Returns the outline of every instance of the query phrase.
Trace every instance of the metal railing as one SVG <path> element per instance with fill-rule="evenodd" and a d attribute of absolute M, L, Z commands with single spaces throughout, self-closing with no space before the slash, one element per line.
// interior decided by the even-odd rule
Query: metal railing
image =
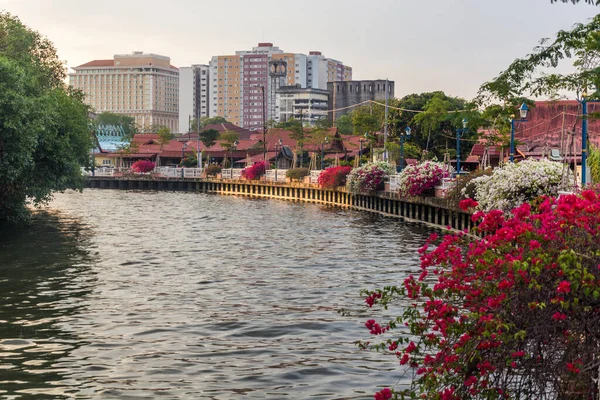
<path fill-rule="evenodd" d="M 115 169 L 113 168 L 96 168 L 94 171 L 93 175 L 96 176 L 114 176 Z"/>
<path fill-rule="evenodd" d="M 159 174 L 160 176 L 168 178 L 181 178 L 182 176 L 182 169 L 184 168 L 168 167 L 158 167 L 156 168 L 155 168 L 154 172 Z"/>
<path fill-rule="evenodd" d="M 312 170 L 310 173 L 310 183 L 313 184 L 317 184 L 318 182 L 318 178 L 322 171 L 320 170 Z"/>
<path fill-rule="evenodd" d="M 286 177 L 287 169 L 274 169 L 270 170 L 267 170 L 265 174 L 265 178 L 267 181 L 276 182 L 284 182 L 286 181 Z"/>

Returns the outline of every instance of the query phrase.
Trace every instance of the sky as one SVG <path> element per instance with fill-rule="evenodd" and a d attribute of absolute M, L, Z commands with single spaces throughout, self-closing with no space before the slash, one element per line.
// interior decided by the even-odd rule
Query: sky
<path fill-rule="evenodd" d="M 250 49 L 259 42 L 270 42 L 287 52 L 306 53 L 316 50 L 353 68 L 353 79 L 389 79 L 395 81 L 396 98 L 412 93 L 442 90 L 450 95 L 471 99 L 475 96 L 481 84 L 494 78 L 516 58 L 526 56 L 542 38 L 553 37 L 558 30 L 571 28 L 575 23 L 586 21 L 600 11 L 600 7 L 584 4 L 551 4 L 549 0 L 223 0 L 105 0 L 93 1 L 71 0 L 0 0 L 0 9 L 17 16 L 29 27 L 40 32 L 54 42 L 60 57 L 70 68 L 95 59 L 110 59 L 113 55 L 141 51 L 169 56 L 172 64 L 178 67 L 208 63 L 213 55 L 233 54 L 237 50 Z"/>

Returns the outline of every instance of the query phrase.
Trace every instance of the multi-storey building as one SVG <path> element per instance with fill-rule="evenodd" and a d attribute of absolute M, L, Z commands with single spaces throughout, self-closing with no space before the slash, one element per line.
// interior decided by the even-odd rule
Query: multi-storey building
<path fill-rule="evenodd" d="M 338 118 L 352 111 L 352 106 L 360 104 L 367 101 L 385 101 L 386 97 L 386 90 L 390 99 L 394 97 L 394 82 L 385 80 L 366 80 L 362 81 L 341 81 L 329 82 L 327 86 L 329 94 L 329 102 L 328 106 L 329 110 L 329 121 L 334 122 Z"/>
<path fill-rule="evenodd" d="M 327 118 L 328 102 L 328 91 L 319 89 L 309 88 L 302 88 L 298 85 L 290 86 L 281 87 L 278 92 L 279 100 L 279 114 L 277 121 L 285 122 L 293 118 L 297 120 L 301 120 L 306 126 L 314 124 L 317 120 Z"/>
<path fill-rule="evenodd" d="M 96 113 L 109 112 L 128 115 L 135 118 L 136 123 L 141 127 L 154 126 L 166 126 L 173 132 L 178 132 L 179 98 L 179 70 L 170 64 L 170 57 L 140 52 L 133 52 L 132 54 L 116 55 L 111 60 L 95 60 L 73 68 L 74 73 L 69 74 L 70 85 L 85 93 L 85 102 L 93 108 Z"/>
<path fill-rule="evenodd" d="M 302 88 L 312 88 L 326 90 L 329 77 L 335 80 L 352 79 L 352 70 L 340 62 L 323 57 L 320 52 L 312 52 L 308 55 L 297 53 L 287 53 L 271 43 L 260 43 L 251 50 L 238 51 L 233 55 L 212 57 L 210 64 L 209 100 L 210 104 L 209 113 L 211 117 L 222 116 L 237 125 L 251 129 L 262 129 L 265 123 L 264 118 L 276 120 L 279 118 L 279 106 L 278 87 L 298 85 Z M 270 62 L 285 61 L 288 69 L 280 76 L 276 77 L 270 76 Z"/>
<path fill-rule="evenodd" d="M 183 67 L 179 69 L 179 130 L 181 134 L 195 129 L 195 127 L 189 125 L 191 120 L 209 116 L 210 105 L 209 102 L 208 89 L 210 73 L 209 66 L 200 64 L 189 67 Z"/>

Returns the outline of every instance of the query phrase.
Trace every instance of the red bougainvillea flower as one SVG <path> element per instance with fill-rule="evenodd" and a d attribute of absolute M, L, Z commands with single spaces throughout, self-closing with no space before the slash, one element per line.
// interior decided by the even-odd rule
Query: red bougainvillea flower
<path fill-rule="evenodd" d="M 380 391 L 376 393 L 375 392 L 374 399 L 377 400 L 389 400 L 391 399 L 393 395 L 392 391 L 388 388 L 385 388 Z"/>
<path fill-rule="evenodd" d="M 469 198 L 460 201 L 459 206 L 462 210 L 466 211 L 470 208 L 475 208 L 478 206 L 478 202 L 473 199 Z"/>
<path fill-rule="evenodd" d="M 571 283 L 568 281 L 563 281 L 558 285 L 557 292 L 560 293 L 569 293 L 571 290 Z"/>

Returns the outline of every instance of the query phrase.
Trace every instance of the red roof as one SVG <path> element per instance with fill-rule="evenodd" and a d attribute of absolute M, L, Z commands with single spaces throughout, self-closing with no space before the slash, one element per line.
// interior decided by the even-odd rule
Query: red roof
<path fill-rule="evenodd" d="M 115 60 L 112 59 L 108 60 L 94 60 L 90 62 L 81 65 L 74 68 L 80 68 L 101 67 L 110 67 L 114 66 L 114 61 Z"/>

